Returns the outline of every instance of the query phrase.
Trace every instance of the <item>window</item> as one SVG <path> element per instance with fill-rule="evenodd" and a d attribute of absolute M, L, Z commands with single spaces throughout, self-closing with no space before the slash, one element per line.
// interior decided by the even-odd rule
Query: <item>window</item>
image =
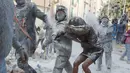
<path fill-rule="evenodd" d="M 79 0 L 76 1 L 79 3 Z"/>
<path fill-rule="evenodd" d="M 84 1 L 84 13 L 83 15 L 84 17 L 87 9 L 87 5 Z"/>
<path fill-rule="evenodd" d="M 72 5 L 74 5 L 74 0 L 72 0 Z"/>
<path fill-rule="evenodd" d="M 75 9 L 71 8 L 71 13 L 70 17 L 73 17 L 73 10 Z"/>

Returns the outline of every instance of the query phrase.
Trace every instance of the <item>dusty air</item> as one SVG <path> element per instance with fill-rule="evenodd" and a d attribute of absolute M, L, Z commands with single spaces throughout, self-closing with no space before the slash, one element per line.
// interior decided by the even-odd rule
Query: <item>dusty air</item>
<path fill-rule="evenodd" d="M 130 73 L 130 19 L 130 0 L 0 0 L 0 73 Z"/>

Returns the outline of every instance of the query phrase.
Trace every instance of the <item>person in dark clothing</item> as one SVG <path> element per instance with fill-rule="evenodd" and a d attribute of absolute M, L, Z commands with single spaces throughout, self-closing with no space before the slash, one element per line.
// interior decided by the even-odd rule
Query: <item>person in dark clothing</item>
<path fill-rule="evenodd" d="M 118 24 L 117 29 L 118 27 L 117 31 L 117 35 L 115 36 L 117 36 L 116 40 L 117 44 L 120 44 L 121 43 L 121 39 L 123 35 L 126 30 L 126 25 L 122 24 Z"/>
<path fill-rule="evenodd" d="M 43 45 L 44 46 L 46 47 L 48 43 L 49 44 L 52 42 L 54 44 L 54 48 L 56 49 L 57 56 L 55 64 L 53 71 L 53 73 L 62 73 L 64 68 L 67 73 L 72 73 L 72 66 L 69 60 L 71 55 L 72 49 L 72 40 L 68 38 L 65 36 L 64 35 L 59 37 L 58 40 L 55 40 L 55 37 L 63 31 L 66 31 L 64 30 L 66 25 L 67 25 L 67 19 L 68 21 L 67 16 L 67 8 L 65 6 L 61 5 L 57 5 L 56 10 L 55 18 L 56 22 L 55 29 L 52 30 L 54 31 L 50 30 L 51 31 L 46 33 L 48 34 L 47 36 L 51 35 L 49 34 L 52 33 L 51 36 L 52 34 L 52 38 L 50 38 L 48 37 Z"/>
<path fill-rule="evenodd" d="M 126 50 L 125 51 L 121 57 L 120 60 L 124 60 L 125 55 L 127 58 L 127 63 L 130 64 L 130 30 L 129 30 L 124 34 L 125 40 L 124 41 Z"/>
<path fill-rule="evenodd" d="M 126 26 L 128 22 L 128 18 L 127 18 L 126 14 L 124 14 L 121 19 L 119 24 L 117 26 L 117 36 L 116 40 L 117 44 L 120 44 L 121 43 L 121 39 L 123 36 L 123 35 L 126 31 Z"/>
<path fill-rule="evenodd" d="M 111 70 L 112 62 L 112 49 L 113 51 L 112 42 L 112 33 L 113 29 L 112 26 L 109 25 L 109 19 L 106 15 L 105 17 L 102 17 L 101 21 L 102 21 L 100 25 L 99 24 L 100 27 L 98 37 L 98 41 L 101 45 L 104 50 L 105 56 L 105 61 L 107 69 L 109 72 Z M 97 71 L 101 71 L 102 70 L 101 66 L 102 68 L 102 62 L 103 54 L 102 54 L 97 61 Z"/>
<path fill-rule="evenodd" d="M 74 65 L 73 68 L 73 73 L 78 73 L 78 68 L 81 63 L 84 62 L 82 66 L 83 69 L 85 73 L 91 73 L 90 69 L 88 68 L 91 64 L 95 62 L 103 52 L 103 50 L 100 46 L 100 44 L 98 44 L 97 39 L 97 35 L 95 33 L 94 29 L 92 27 L 85 23 L 85 22 L 82 18 L 78 17 L 74 17 L 70 19 L 68 25 L 66 25 L 65 32 L 62 32 L 62 36 L 63 35 L 64 35 L 73 40 L 81 44 L 81 45 L 83 49 L 83 51 L 78 57 L 75 61 L 73 65 Z M 61 34 L 57 35 L 60 36 Z M 56 38 L 58 38 L 57 36 Z"/>
<path fill-rule="evenodd" d="M 112 21 L 113 33 L 112 32 L 113 39 L 116 39 L 117 31 L 118 19 L 116 18 L 115 17 Z"/>
<path fill-rule="evenodd" d="M 42 20 L 46 23 L 45 26 L 46 24 L 46 28 L 48 28 L 49 23 L 47 19 L 47 15 L 39 10 L 35 4 L 31 2 L 27 2 L 27 4 L 25 0 L 15 0 L 17 5 L 15 7 L 15 18 L 14 16 L 15 25 L 14 23 L 15 31 L 16 38 L 20 43 L 22 47 L 23 47 L 25 51 L 28 56 L 26 57 L 31 57 L 34 53 L 36 49 L 36 34 L 35 23 L 36 17 Z M 19 67 L 25 71 L 25 73 L 36 73 L 36 72 L 28 63 L 28 58 L 23 62 L 21 62 L 22 58 L 18 57 L 18 62 L 17 62 Z M 16 52 L 16 56 L 17 58 L 17 54 L 20 54 Z"/>

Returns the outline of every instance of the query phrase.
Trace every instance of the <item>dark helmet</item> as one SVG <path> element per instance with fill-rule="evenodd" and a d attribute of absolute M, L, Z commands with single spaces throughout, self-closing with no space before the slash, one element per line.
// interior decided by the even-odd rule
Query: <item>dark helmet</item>
<path fill-rule="evenodd" d="M 74 17 L 69 20 L 69 24 L 68 25 L 80 26 L 81 25 L 86 25 L 86 22 L 80 17 Z"/>
<path fill-rule="evenodd" d="M 116 18 L 115 18 L 112 20 L 112 24 L 117 24 L 118 23 L 118 19 Z"/>
<path fill-rule="evenodd" d="M 55 18 L 58 22 L 59 21 L 67 20 L 67 8 L 65 6 L 61 5 L 57 5 L 56 9 L 56 13 Z M 58 19 L 57 16 L 57 12 L 59 11 L 63 11 L 65 15 L 63 18 L 64 19 Z"/>

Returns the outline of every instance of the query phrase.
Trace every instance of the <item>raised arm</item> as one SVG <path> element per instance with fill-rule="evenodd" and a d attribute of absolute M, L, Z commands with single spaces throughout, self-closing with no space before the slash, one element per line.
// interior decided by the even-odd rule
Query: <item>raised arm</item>
<path fill-rule="evenodd" d="M 50 23 L 49 23 L 47 15 L 43 12 L 41 12 L 41 10 L 37 8 L 37 7 L 34 3 L 33 7 L 33 11 L 35 16 L 40 19 L 43 20 L 44 24 L 45 22 L 45 28 L 49 28 L 47 27 L 51 28 Z"/>
<path fill-rule="evenodd" d="M 90 29 L 90 27 L 85 26 L 87 25 L 77 26 L 70 25 L 66 26 L 66 29 L 65 29 L 67 33 L 73 33 L 78 35 L 82 35 L 88 33 Z"/>
<path fill-rule="evenodd" d="M 44 20 L 46 18 L 46 14 L 43 12 L 41 12 L 41 9 L 40 11 L 34 3 L 33 6 L 34 15 L 38 18 L 42 20 Z"/>

